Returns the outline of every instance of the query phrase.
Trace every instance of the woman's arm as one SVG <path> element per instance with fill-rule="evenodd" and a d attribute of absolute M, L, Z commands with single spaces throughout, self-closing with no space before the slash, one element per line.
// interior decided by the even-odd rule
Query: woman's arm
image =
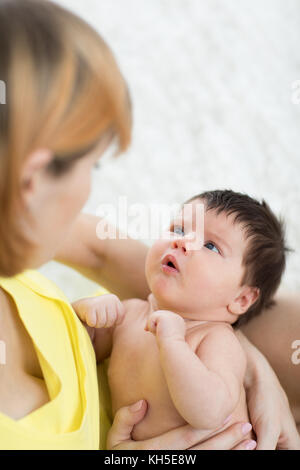
<path fill-rule="evenodd" d="M 255 346 L 250 343 L 241 331 L 237 331 L 237 335 L 247 355 L 247 371 L 244 384 L 246 389 L 248 409 L 249 409 L 250 419 L 257 437 L 257 450 L 278 449 L 300 449 L 300 438 L 295 425 L 295 421 L 292 415 L 287 397 L 275 373 L 266 359 Z"/>
<path fill-rule="evenodd" d="M 144 270 L 146 255 L 148 250 L 147 246 L 140 242 L 129 238 L 125 239 L 110 239 L 102 240 L 98 238 L 96 233 L 97 225 L 100 221 L 109 227 L 108 223 L 103 221 L 100 217 L 81 213 L 74 223 L 67 237 L 55 256 L 55 260 L 64 264 L 78 271 L 86 277 L 100 284 L 111 292 L 117 295 L 121 300 L 134 297 L 146 299 L 150 292 L 145 277 Z"/>
<path fill-rule="evenodd" d="M 300 422 L 300 364 L 295 361 L 295 350 L 292 346 L 295 341 L 300 339 L 300 293 L 293 293 L 281 292 L 277 294 L 275 306 L 262 312 L 258 317 L 254 318 L 240 329 L 251 342 L 266 358 L 275 372 L 288 398 L 295 421 L 299 426 Z"/>

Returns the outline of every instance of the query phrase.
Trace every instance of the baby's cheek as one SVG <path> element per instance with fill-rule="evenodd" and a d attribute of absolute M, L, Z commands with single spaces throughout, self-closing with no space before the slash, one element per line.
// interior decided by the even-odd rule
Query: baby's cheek
<path fill-rule="evenodd" d="M 159 272 L 158 271 L 157 265 L 155 262 L 155 260 L 150 257 L 146 260 L 145 267 L 145 276 L 150 290 L 152 290 L 157 283 L 157 280 L 161 277 Z"/>
<path fill-rule="evenodd" d="M 200 270 L 196 268 L 193 270 L 189 271 L 187 278 L 188 278 L 188 284 L 186 287 L 186 291 L 191 298 L 198 299 L 200 304 L 201 308 L 205 306 L 207 307 L 211 306 L 217 302 L 219 305 L 219 301 L 223 302 L 225 301 L 227 289 L 224 283 L 224 277 L 221 273 L 216 270 L 211 266 L 203 266 Z"/>
<path fill-rule="evenodd" d="M 145 263 L 145 269 L 146 277 L 151 275 L 155 269 L 159 266 L 160 260 L 162 258 L 163 254 L 163 247 L 160 241 L 156 241 L 150 248 L 148 251 Z"/>
<path fill-rule="evenodd" d="M 149 284 L 151 276 L 153 262 L 152 259 L 152 255 L 150 251 L 149 251 L 146 258 L 145 265 L 145 274 L 148 284 Z"/>
<path fill-rule="evenodd" d="M 189 278 L 192 282 L 195 288 L 197 287 L 202 289 L 210 289 L 210 290 L 215 288 L 218 281 L 218 273 L 211 264 L 201 261 L 195 265 L 193 265 L 189 271 Z"/>

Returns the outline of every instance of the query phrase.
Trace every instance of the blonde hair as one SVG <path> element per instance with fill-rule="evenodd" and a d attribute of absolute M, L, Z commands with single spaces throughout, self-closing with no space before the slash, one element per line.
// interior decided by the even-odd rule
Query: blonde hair
<path fill-rule="evenodd" d="M 76 157 L 84 155 L 100 142 L 101 138 L 108 133 L 117 138 L 119 152 L 126 150 L 130 142 L 131 130 L 131 110 L 130 99 L 127 87 L 110 49 L 96 31 L 82 19 L 55 3 L 48 0 L 0 0 L 0 79 L 6 83 L 6 104 L 0 104 L 0 276 L 11 276 L 25 269 L 27 260 L 32 246 L 23 233 L 16 216 L 20 193 L 21 170 L 27 157 L 36 149 L 43 148 L 51 149 L 59 168 L 67 167 Z"/>

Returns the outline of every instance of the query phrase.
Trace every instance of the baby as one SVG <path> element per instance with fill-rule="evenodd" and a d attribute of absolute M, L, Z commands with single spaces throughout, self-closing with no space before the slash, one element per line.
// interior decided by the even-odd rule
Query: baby
<path fill-rule="evenodd" d="M 80 319 L 85 322 L 94 345 L 97 361 L 110 357 L 108 376 L 111 394 L 113 416 L 120 407 L 145 399 L 148 404 L 148 411 L 144 419 L 133 428 L 132 436 L 133 440 L 144 440 L 188 423 L 194 428 L 211 430 L 213 434 L 236 421 L 249 421 L 243 382 L 246 369 L 246 357 L 235 333 L 235 328 L 270 306 L 285 267 L 285 248 L 283 223 L 278 220 L 264 201 L 260 203 L 246 195 L 227 190 L 201 193 L 184 204 L 191 204 L 191 220 L 184 219 L 182 226 L 171 224 L 172 237 L 158 239 L 149 250 L 146 261 L 145 272 L 151 292 L 147 300 L 129 299 L 122 302 L 114 295 L 107 295 L 75 301 L 73 306 Z M 194 224 L 196 207 L 200 202 L 204 205 L 204 239 L 200 246 Z M 249 432 L 244 438 L 255 437 Z"/>

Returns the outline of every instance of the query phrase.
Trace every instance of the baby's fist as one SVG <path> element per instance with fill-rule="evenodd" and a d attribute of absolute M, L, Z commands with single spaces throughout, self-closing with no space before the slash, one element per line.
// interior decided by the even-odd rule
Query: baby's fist
<path fill-rule="evenodd" d="M 145 329 L 145 330 L 155 334 L 158 340 L 171 339 L 185 340 L 186 327 L 184 319 L 179 315 L 171 311 L 163 310 L 157 310 L 149 315 Z"/>
<path fill-rule="evenodd" d="M 113 294 L 107 294 L 78 300 L 72 304 L 75 311 L 81 320 L 85 322 L 88 326 L 96 328 L 108 328 L 121 323 L 123 319 L 125 311 L 123 304 L 117 296 Z"/>

